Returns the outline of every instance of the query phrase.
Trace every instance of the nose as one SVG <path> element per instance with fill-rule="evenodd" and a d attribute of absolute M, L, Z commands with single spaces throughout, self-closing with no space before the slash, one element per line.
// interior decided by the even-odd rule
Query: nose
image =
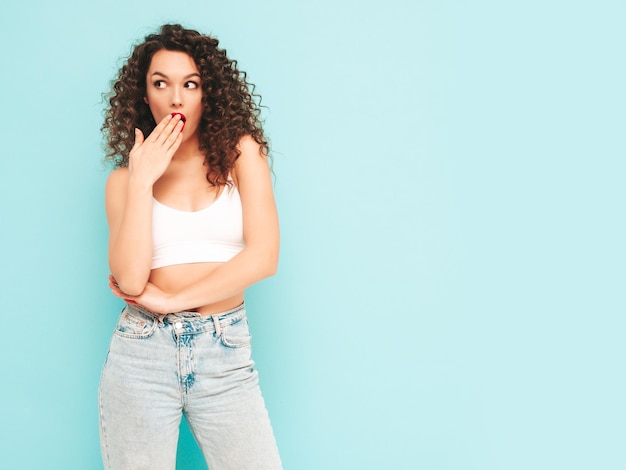
<path fill-rule="evenodd" d="M 174 107 L 178 107 L 182 106 L 182 97 L 180 89 L 178 87 L 174 87 L 172 92 L 171 101 L 171 105 Z"/>

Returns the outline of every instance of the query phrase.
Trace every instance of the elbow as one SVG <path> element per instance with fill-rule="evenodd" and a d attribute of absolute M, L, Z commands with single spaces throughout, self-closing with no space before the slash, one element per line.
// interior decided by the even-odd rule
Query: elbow
<path fill-rule="evenodd" d="M 118 283 L 118 285 L 120 289 L 123 293 L 133 297 L 138 296 L 142 294 L 145 288 L 145 284 L 141 286 L 137 284 L 130 284 Z"/>
<path fill-rule="evenodd" d="M 125 294 L 132 296 L 138 296 L 142 294 L 146 286 L 146 282 L 141 282 L 137 280 L 129 279 L 119 279 L 115 278 L 118 286 L 121 291 Z"/>
<path fill-rule="evenodd" d="M 273 277 L 277 273 L 278 267 L 278 257 L 276 254 L 275 256 L 271 256 L 264 260 L 262 264 L 261 270 L 263 274 L 263 278 Z"/>
<path fill-rule="evenodd" d="M 278 263 L 276 262 L 274 263 L 268 263 L 268 264 L 265 268 L 264 275 L 265 273 L 264 278 L 266 278 L 274 276 L 277 272 L 278 267 Z"/>
<path fill-rule="evenodd" d="M 251 275 L 257 280 L 255 282 L 272 276 L 276 274 L 278 267 L 278 255 L 272 252 L 273 250 L 260 250 L 255 252 L 251 259 L 254 262 L 249 265 L 252 269 Z"/>
<path fill-rule="evenodd" d="M 112 274 L 116 284 L 123 293 L 132 296 L 137 296 L 143 293 L 144 290 L 148 281 L 148 276 L 141 274 L 134 274 L 126 272 L 116 272 L 112 269 Z"/>

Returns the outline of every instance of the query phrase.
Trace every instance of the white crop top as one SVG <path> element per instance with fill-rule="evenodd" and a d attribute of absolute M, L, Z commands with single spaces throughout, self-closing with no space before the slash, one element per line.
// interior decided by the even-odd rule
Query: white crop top
<path fill-rule="evenodd" d="M 244 248 L 242 210 L 240 196 L 236 188 L 225 186 L 219 196 L 211 205 L 204 209 L 192 212 L 173 209 L 153 199 L 152 232 L 153 244 L 152 269 L 179 264 L 205 262 L 227 262 Z"/>

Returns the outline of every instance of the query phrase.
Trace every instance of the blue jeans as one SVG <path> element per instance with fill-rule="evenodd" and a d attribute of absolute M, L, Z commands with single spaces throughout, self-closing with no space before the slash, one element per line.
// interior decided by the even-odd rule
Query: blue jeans
<path fill-rule="evenodd" d="M 282 469 L 281 463 L 267 412 L 258 384 L 258 378 L 251 356 L 251 344 L 244 304 L 234 309 L 214 316 L 202 316 L 194 312 L 183 312 L 160 316 L 138 306 L 127 305 L 120 315 L 102 372 L 99 391 L 101 447 L 105 469 L 122 470 L 148 469 L 153 470 L 174 470 L 175 466 L 179 427 L 183 412 L 211 470 Z"/>

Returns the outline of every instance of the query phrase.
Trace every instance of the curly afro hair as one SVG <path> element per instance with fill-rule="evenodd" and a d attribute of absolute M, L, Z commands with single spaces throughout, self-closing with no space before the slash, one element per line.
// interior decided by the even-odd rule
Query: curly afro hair
<path fill-rule="evenodd" d="M 247 82 L 245 73 L 237 69 L 237 62 L 228 58 L 224 49 L 219 48 L 217 39 L 183 27 L 177 24 L 167 24 L 160 27 L 159 33 L 148 35 L 143 42 L 135 46 L 129 58 L 121 68 L 110 92 L 106 97 L 108 105 L 105 111 L 105 119 L 102 127 L 105 137 L 106 160 L 114 163 L 115 167 L 128 166 L 129 153 L 134 143 L 134 129 L 139 128 L 147 137 L 157 125 L 144 98 L 146 94 L 146 75 L 153 56 L 159 50 L 181 51 L 191 55 L 201 74 L 202 102 L 203 110 L 199 128 L 200 150 L 204 152 L 207 169 L 207 179 L 211 185 L 229 185 L 228 176 L 240 154 L 237 147 L 242 136 L 249 135 L 260 145 L 264 154 L 269 156 L 269 144 L 264 134 L 260 120 L 260 96 L 254 93 L 254 85 Z"/>

